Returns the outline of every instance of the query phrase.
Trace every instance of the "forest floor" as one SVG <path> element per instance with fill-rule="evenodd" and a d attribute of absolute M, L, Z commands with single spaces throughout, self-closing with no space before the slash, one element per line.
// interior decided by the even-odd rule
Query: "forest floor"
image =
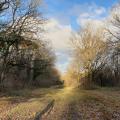
<path fill-rule="evenodd" d="M 42 111 L 54 98 L 55 102 L 53 104 L 53 108 L 48 112 L 44 114 L 40 120 L 120 120 L 120 90 L 116 88 L 102 88 L 94 90 L 84 90 L 69 88 L 40 88 L 42 89 L 27 90 L 29 89 L 24 90 L 10 91 L 6 93 L 0 93 L 0 120 L 35 120 L 36 115 L 39 115 L 39 112 L 43 112 Z"/>

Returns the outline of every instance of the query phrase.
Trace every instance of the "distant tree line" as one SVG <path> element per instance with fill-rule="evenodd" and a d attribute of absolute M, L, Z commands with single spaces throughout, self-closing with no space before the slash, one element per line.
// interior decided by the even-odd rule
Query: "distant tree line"
<path fill-rule="evenodd" d="M 81 28 L 79 32 L 73 34 L 71 39 L 73 54 L 73 59 L 70 66 L 69 65 L 68 73 L 66 74 L 71 74 L 72 78 L 73 76 L 73 81 L 77 80 L 77 86 L 78 84 L 86 88 L 91 88 L 95 85 L 104 86 L 120 86 L 120 12 L 120 6 L 118 3 L 111 11 L 110 17 L 106 20 L 107 22 L 102 26 L 97 27 L 93 25 L 95 23 L 88 23 L 84 26 Z M 70 71 L 71 67 L 73 71 L 73 67 L 75 71 L 71 72 Z"/>
<path fill-rule="evenodd" d="M 55 56 L 53 51 L 48 41 L 46 41 L 42 40 L 43 26 L 44 22 L 45 24 L 45 18 L 44 20 L 41 13 L 40 13 L 38 8 L 39 8 L 41 4 L 41 0 L 25 0 L 27 1 L 21 0 L 4 0 L 0 1 L 0 89 L 3 89 L 10 86 L 22 87 L 30 85 L 31 87 L 32 85 L 43 86 L 40 82 L 41 79 L 47 79 L 49 78 L 45 84 L 50 85 L 59 83 L 59 74 L 54 75 L 55 71 L 58 73 L 54 65 L 55 60 Z"/>

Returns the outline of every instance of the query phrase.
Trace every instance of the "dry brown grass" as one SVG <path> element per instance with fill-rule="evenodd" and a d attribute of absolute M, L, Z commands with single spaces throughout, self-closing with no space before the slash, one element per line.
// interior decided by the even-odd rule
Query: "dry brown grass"
<path fill-rule="evenodd" d="M 97 120 L 119 120 L 120 118 L 120 90 L 117 89 L 105 88 L 93 90 L 84 90 L 69 88 L 57 89 L 59 88 L 50 88 L 46 89 L 42 89 L 28 90 L 12 91 L 8 93 L 1 96 L 0 99 L 0 120 L 9 120 L 7 119 L 16 120 L 31 120 L 35 118 L 35 114 L 39 111 L 43 110 L 46 105 L 53 99 L 55 99 L 55 104 L 50 114 L 46 116 L 43 116 L 43 120 L 62 120 L 60 119 L 69 120 Z"/>

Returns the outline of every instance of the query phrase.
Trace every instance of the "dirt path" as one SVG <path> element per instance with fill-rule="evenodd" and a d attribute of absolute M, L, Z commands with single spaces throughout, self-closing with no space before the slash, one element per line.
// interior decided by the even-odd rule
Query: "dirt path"
<path fill-rule="evenodd" d="M 55 104 L 53 109 L 50 113 L 50 114 L 45 115 L 42 120 L 120 120 L 120 96 L 118 99 L 118 94 L 115 94 L 116 92 L 107 91 L 109 92 L 98 91 L 86 91 L 88 92 L 80 91 L 84 93 L 81 93 L 77 92 L 73 94 L 69 92 L 73 92 L 74 91 L 70 91 L 63 94 L 67 97 L 63 99 L 60 99 L 58 98 Z M 62 95 L 61 97 L 63 97 Z"/>
<path fill-rule="evenodd" d="M 58 89 L 54 88 L 50 88 L 48 89 L 39 89 L 31 91 L 16 91 L 17 97 L 13 94 L 11 97 L 9 96 L 0 97 L 0 120 L 8 120 L 8 118 L 10 118 L 9 120 L 34 120 L 36 113 L 44 109 L 47 104 L 52 100 L 55 100 L 53 107 L 53 108 L 49 114 L 45 113 L 42 118 L 42 120 L 120 120 L 120 91 L 118 90 L 104 89 L 106 90 L 97 89 L 99 90 L 82 90 L 70 88 Z"/>

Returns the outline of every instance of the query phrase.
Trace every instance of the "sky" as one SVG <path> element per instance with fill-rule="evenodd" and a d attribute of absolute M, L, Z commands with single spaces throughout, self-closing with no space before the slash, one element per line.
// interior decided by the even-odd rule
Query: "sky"
<path fill-rule="evenodd" d="M 46 25 L 46 29 L 47 31 L 46 36 L 52 43 L 53 48 L 55 51 L 57 58 L 56 66 L 61 72 L 65 72 L 69 63 L 71 59 L 70 52 L 71 48 L 70 44 L 70 40 L 72 32 L 80 30 L 80 28 L 84 26 L 88 21 L 93 22 L 94 22 L 95 26 L 100 25 L 102 20 L 103 21 L 108 16 L 111 9 L 113 5 L 114 5 L 119 1 L 117 0 L 44 0 L 44 14 L 48 21 Z"/>

